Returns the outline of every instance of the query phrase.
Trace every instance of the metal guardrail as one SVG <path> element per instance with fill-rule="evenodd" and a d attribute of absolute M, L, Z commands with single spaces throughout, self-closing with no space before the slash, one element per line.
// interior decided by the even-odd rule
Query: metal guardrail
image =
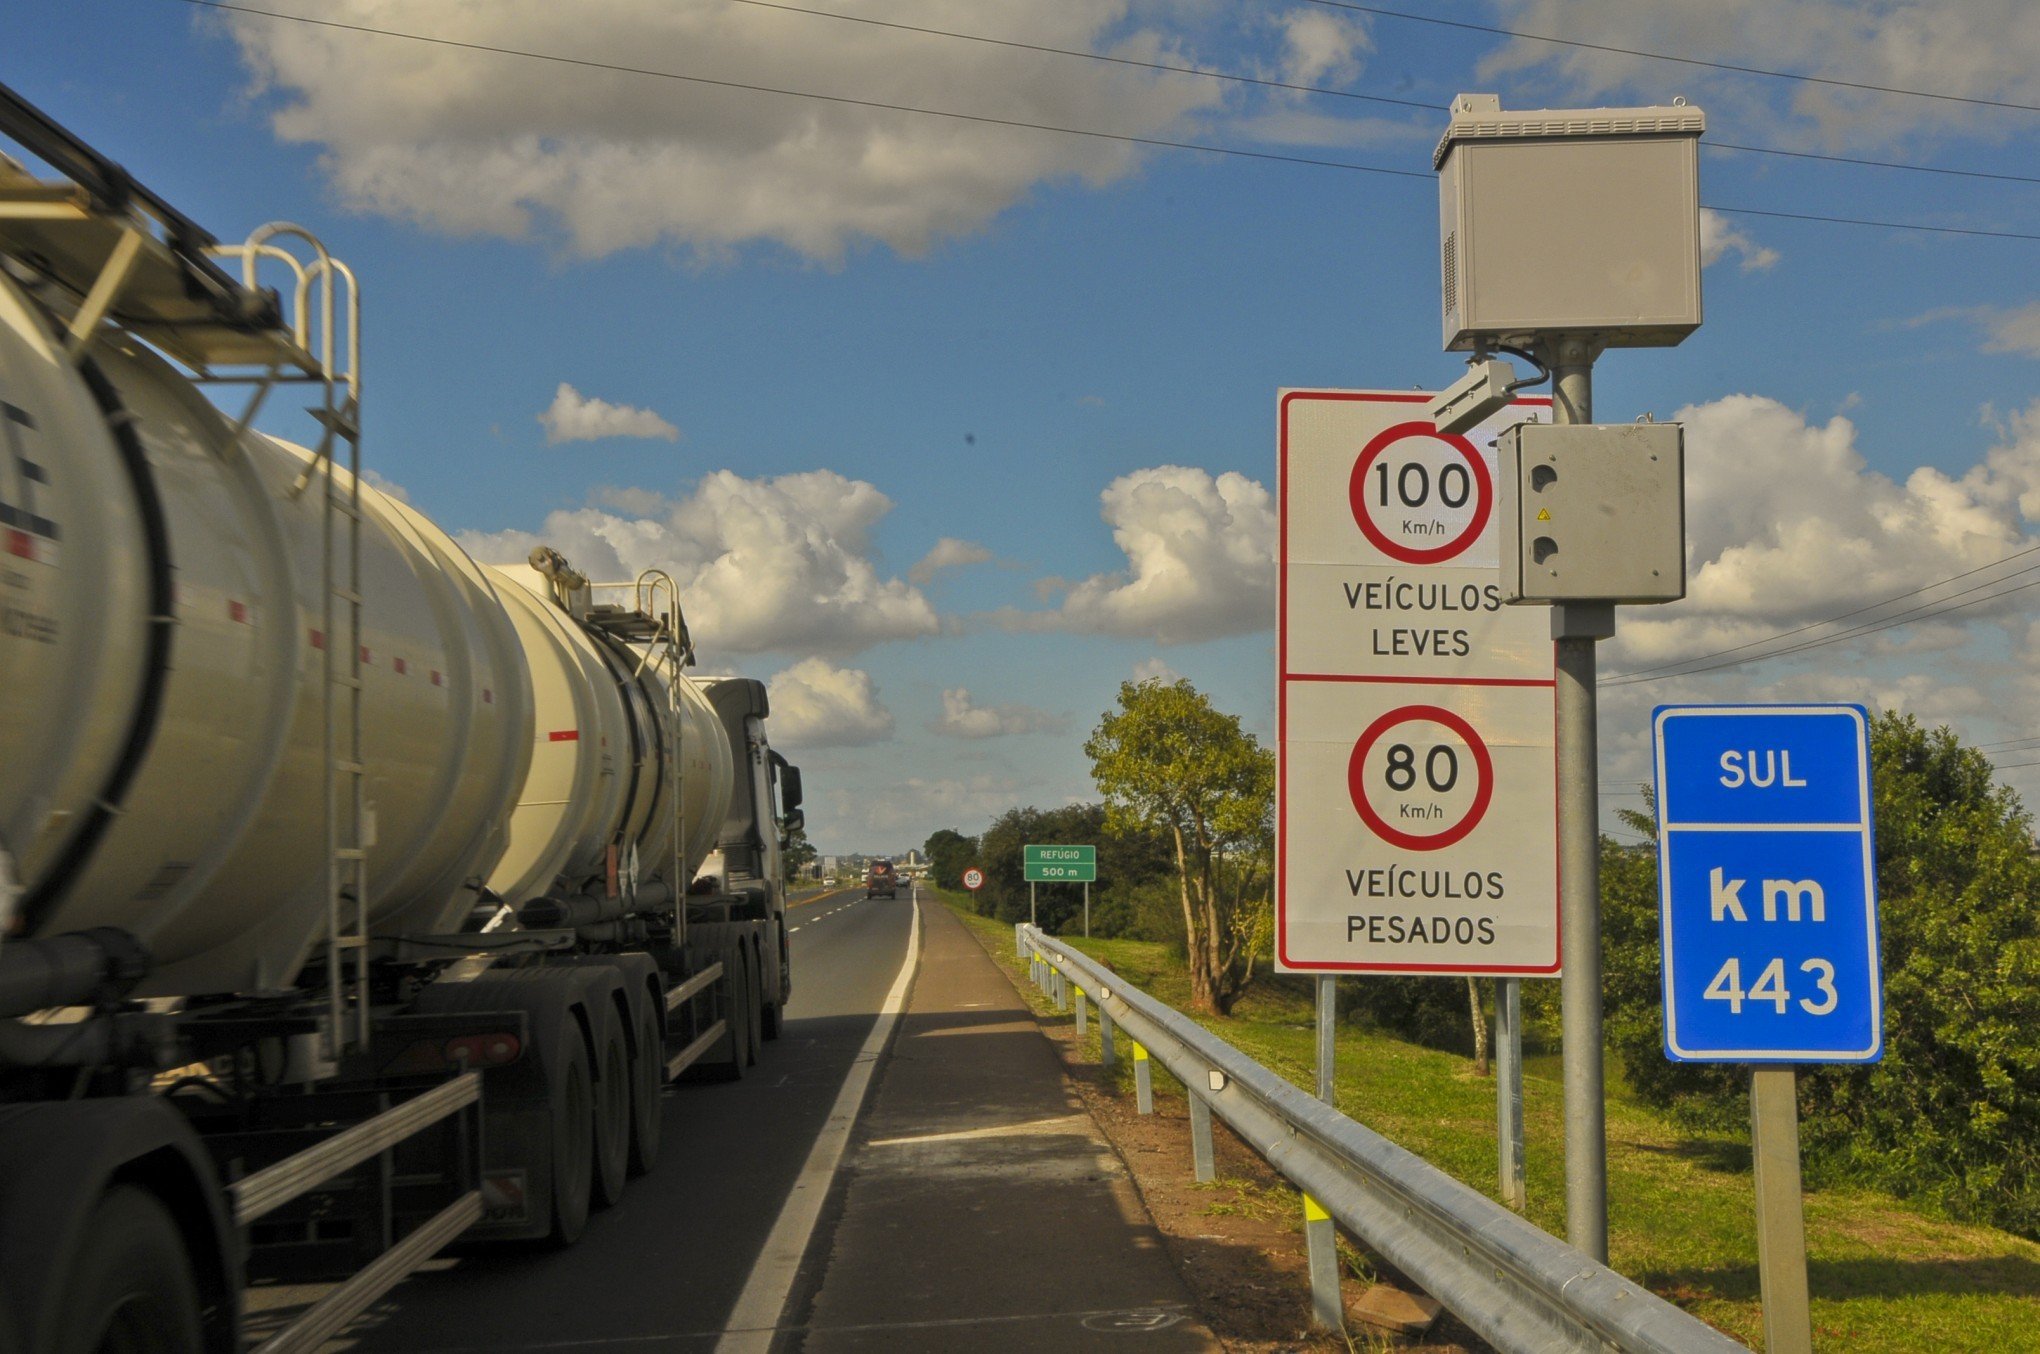
<path fill-rule="evenodd" d="M 1506 1351 L 1633 1351 L 1657 1354 L 1731 1354 L 1745 1347 L 1304 1092 L 1193 1021 L 1133 987 L 1092 960 L 1024 923 L 1016 927 L 1016 946 L 1039 984 L 1063 997 L 1064 985 L 1077 986 L 1080 1017 L 1085 995 L 1096 1004 L 1109 1066 L 1114 1023 L 1189 1089 L 1194 1133 L 1214 1114 L 1323 1210 L 1497 1348 Z M 1200 1176 L 1208 1167 L 1208 1141 L 1199 1141 Z"/>

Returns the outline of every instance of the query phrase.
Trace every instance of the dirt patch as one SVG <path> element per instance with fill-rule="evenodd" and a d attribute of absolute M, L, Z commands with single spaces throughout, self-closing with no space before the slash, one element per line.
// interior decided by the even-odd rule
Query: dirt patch
<path fill-rule="evenodd" d="M 1490 1348 L 1447 1312 L 1423 1337 L 1400 1337 L 1352 1323 L 1349 1341 L 1311 1327 L 1307 1252 L 1297 1191 L 1221 1123 L 1213 1120 L 1216 1181 L 1202 1185 L 1195 1180 L 1186 1099 L 1158 1074 L 1152 1115 L 1138 1115 L 1123 1063 L 1119 1080 L 1108 1077 L 1089 1049 L 1078 1049 L 1070 1015 L 1037 1014 L 1037 1023 L 1059 1052 L 1066 1077 L 1126 1165 L 1202 1316 L 1228 1348 L 1247 1354 L 1277 1354 L 1281 1351 L 1406 1350 L 1437 1354 L 1485 1354 Z M 1415 1286 L 1342 1234 L 1340 1241 L 1345 1305 L 1350 1313 L 1377 1281 L 1414 1293 Z"/>

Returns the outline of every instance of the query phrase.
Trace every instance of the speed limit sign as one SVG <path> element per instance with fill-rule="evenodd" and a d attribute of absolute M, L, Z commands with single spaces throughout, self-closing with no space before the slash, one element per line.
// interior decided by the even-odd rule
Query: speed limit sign
<path fill-rule="evenodd" d="M 971 891 L 978 891 L 986 880 L 982 870 L 972 867 L 966 869 L 962 875 L 962 881 L 965 888 Z"/>
<path fill-rule="evenodd" d="M 1552 974 L 1558 967 L 1552 644 L 1543 610 L 1505 607 L 1500 598 L 1493 441 L 1500 426 L 1542 416 L 1543 401 L 1525 401 L 1467 435 L 1442 433 L 1422 414 L 1429 396 L 1410 392 L 1290 391 L 1280 400 L 1280 568 L 1276 937 L 1277 966 L 1291 971 Z"/>

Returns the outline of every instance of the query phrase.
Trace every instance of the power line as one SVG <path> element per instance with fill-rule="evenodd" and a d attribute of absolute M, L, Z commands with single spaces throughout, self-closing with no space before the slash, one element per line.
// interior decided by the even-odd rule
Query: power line
<path fill-rule="evenodd" d="M 1443 110 L 1438 103 L 1393 98 L 1321 86 L 1292 83 L 1203 68 L 1134 59 L 1107 54 L 991 37 L 780 3 L 775 0 L 730 0 L 734 3 L 777 11 L 1032 52 L 1078 58 L 1118 65 L 1288 91 L 1343 98 L 1423 110 L 1435 113 Z"/>
<path fill-rule="evenodd" d="M 1210 68 L 1141 60 L 1079 49 L 1065 48 L 817 9 L 770 0 L 730 0 L 734 3 L 768 10 L 968 42 L 1299 93 L 1356 100 L 1432 112 L 1443 111 L 1437 103 L 1369 94 L 1325 86 L 1281 81 Z M 2030 176 L 1713 141 L 1703 141 L 1702 149 L 1795 158 L 1858 166 L 1986 180 L 2040 184 L 2040 176 Z"/>
<path fill-rule="evenodd" d="M 1725 649 L 1611 675 L 1603 680 L 1609 682 L 1638 677 L 1730 655 L 1869 612 L 1997 567 L 2014 560 L 2040 552 L 2040 544 L 2005 555 L 1980 566 L 1841 613 Z"/>
<path fill-rule="evenodd" d="M 1702 150 L 1736 152 L 1803 159 L 1842 164 L 1969 178 L 2031 184 L 2040 184 L 2040 177 L 1963 169 L 1910 162 L 1898 162 L 1731 143 L 1715 140 L 1702 140 Z M 745 3 L 757 3 L 759 0 L 739 0 Z"/>
<path fill-rule="evenodd" d="M 2040 234 L 1893 222 L 1872 219 L 1850 218 L 1708 204 L 1709 209 L 1726 214 L 1915 231 L 1919 232 L 2023 240 L 2040 240 Z"/>
<path fill-rule="evenodd" d="M 1645 684 L 1767 661 L 1831 644 L 1862 637 L 1917 620 L 1949 614 L 1993 601 L 2040 585 L 2040 578 L 1951 606 L 1942 605 L 1953 598 L 1943 599 L 1833 635 L 1810 640 L 1775 651 L 1679 671 L 1647 676 L 1637 676 L 1624 681 L 1609 681 L 1608 685 Z M 1995 579 L 1951 596 L 1961 596 L 1978 588 L 1994 586 L 2008 580 Z M 2040 568 L 2033 566 L 2006 577 L 2014 577 Z"/>
<path fill-rule="evenodd" d="M 176 0 L 190 6 L 485 53 L 530 59 L 590 69 L 893 112 L 1140 145 L 1431 182 L 1435 176 L 1426 172 L 1311 157 L 1041 123 L 749 83 L 448 38 L 266 10 L 219 0 Z M 1702 204 L 1722 213 L 1884 228 L 1894 230 L 2040 241 L 2040 235 L 1759 210 Z"/>
<path fill-rule="evenodd" d="M 1877 84 L 1702 59 L 1518 31 L 1513 29 L 1336 0 L 1308 0 L 1325 7 L 1569 47 L 1791 81 L 1980 106 L 2040 113 L 2038 105 Z"/>
<path fill-rule="evenodd" d="M 1100 131 L 775 87 L 454 39 L 259 9 L 218 0 L 177 0 L 191 6 L 486 53 L 532 59 L 597 70 L 881 110 L 1112 141 L 1405 178 L 1431 180 L 1430 173 L 1222 146 Z"/>

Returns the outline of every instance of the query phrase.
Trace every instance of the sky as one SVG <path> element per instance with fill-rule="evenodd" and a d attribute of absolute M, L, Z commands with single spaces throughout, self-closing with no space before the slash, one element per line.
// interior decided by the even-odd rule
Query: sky
<path fill-rule="evenodd" d="M 1648 710 L 1668 700 L 1857 700 L 1949 725 L 1992 750 L 2014 788 L 2040 793 L 2040 625 L 2033 621 L 2040 459 L 2040 14 L 2027 0 L 1400 0 L 1398 14 L 1303 0 L 361 0 L 253 0 L 240 12 L 174 0 L 14 0 L 0 77 L 224 239 L 276 218 L 307 224 L 363 279 L 366 463 L 483 560 L 515 560 L 542 540 L 597 577 L 664 567 L 680 581 L 703 669 L 768 681 L 775 743 L 804 767 L 810 836 L 825 853 L 905 849 L 943 826 L 974 834 L 1003 809 L 1096 797 L 1081 744 L 1129 679 L 1186 677 L 1265 741 L 1274 737 L 1275 409 L 1282 387 L 1440 389 L 1462 370 L 1440 344 L 1437 203 L 1430 158 L 1455 93 L 1497 92 L 1504 107 L 1701 106 L 1705 325 L 1678 347 L 1610 352 L 1596 368 L 1596 416 L 1687 425 L 1689 593 L 1679 604 L 1627 610 L 1603 652 L 1602 779 L 1612 810 L 1648 775 Z"/>

